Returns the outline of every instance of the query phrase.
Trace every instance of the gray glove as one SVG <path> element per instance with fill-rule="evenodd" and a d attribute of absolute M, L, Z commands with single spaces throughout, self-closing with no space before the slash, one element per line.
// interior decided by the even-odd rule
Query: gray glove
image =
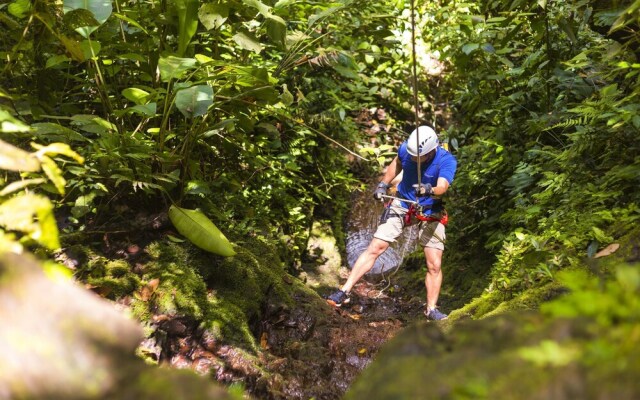
<path fill-rule="evenodd" d="M 385 182 L 380 182 L 376 188 L 373 194 L 374 199 L 377 200 L 382 201 L 384 200 L 382 196 L 386 194 L 389 187 L 389 185 L 384 183 Z"/>
<path fill-rule="evenodd" d="M 415 189 L 415 193 L 417 197 L 421 197 L 430 196 L 434 194 L 433 188 L 432 188 L 431 184 L 428 183 L 424 184 L 420 183 L 422 184 L 417 184 L 413 185 L 414 189 Z"/>

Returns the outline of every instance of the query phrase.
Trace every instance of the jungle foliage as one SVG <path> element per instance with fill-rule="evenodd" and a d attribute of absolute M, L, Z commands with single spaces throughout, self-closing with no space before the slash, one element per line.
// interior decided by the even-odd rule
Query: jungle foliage
<path fill-rule="evenodd" d="M 390 95 L 407 74 L 395 60 L 403 56 L 392 33 L 398 22 L 385 4 L 355 0 L 339 3 L 264 2 L 249 0 L 227 2 L 183 0 L 92 2 L 15 0 L 0 6 L 0 23 L 6 33 L 0 39 L 2 129 L 7 140 L 16 145 L 64 143 L 85 158 L 83 164 L 65 162 L 57 171 L 60 178 L 45 183 L 39 176 L 12 174 L 5 178 L 8 185 L 19 181 L 22 189 L 47 194 L 64 213 L 68 231 L 82 231 L 90 220 L 95 224 L 111 219 L 116 206 L 137 204 L 154 209 L 167 209 L 170 204 L 198 207 L 214 221 L 235 232 L 279 238 L 295 259 L 301 252 L 316 207 L 343 210 L 349 187 L 356 183 L 349 172 L 348 157 L 360 157 L 354 150 L 362 141 L 352 115 L 378 104 L 380 91 Z M 14 194 L 4 191 L 5 200 Z"/>
<path fill-rule="evenodd" d="M 400 1 L 345 0 L 341 2 L 148 0 L 138 1 L 13 0 L 0 6 L 0 119 L 4 149 L 1 167 L 5 169 L 0 224 L 25 242 L 37 241 L 51 249 L 59 247 L 52 205 L 67 219 L 66 231 L 82 231 L 91 222 L 110 220 L 117 206 L 168 209 L 170 205 L 200 209 L 225 230 L 241 235 L 261 235 L 280 241 L 292 260 L 301 254 L 314 215 L 321 209 L 345 210 L 348 194 L 358 183 L 350 171 L 365 140 L 356 117 L 362 109 L 383 106 L 391 117 L 390 125 L 399 130 L 412 124 L 408 3 Z M 440 76 L 420 74 L 419 89 L 422 118 L 436 123 L 461 165 L 450 198 L 452 251 L 472 258 L 482 252 L 495 254 L 490 289 L 510 295 L 551 282 L 559 270 L 580 265 L 600 249 L 633 232 L 640 218 L 640 158 L 639 15 L 640 1 L 487 0 L 472 2 L 439 0 L 418 5 L 419 56 L 437 61 L 444 69 Z M 384 159 L 386 146 L 369 152 Z M 391 137 L 381 137 L 379 143 L 394 144 Z M 18 243 L 10 237 L 5 247 Z M 25 152 L 32 142 L 35 152 Z"/>
<path fill-rule="evenodd" d="M 191 210 L 198 208 L 225 233 L 253 248 L 233 249 L 228 242 L 202 244 L 231 256 L 209 277 L 230 285 L 222 293 L 233 313 L 214 316 L 232 326 L 245 326 L 271 280 L 241 278 L 257 261 L 255 237 L 280 245 L 276 268 L 291 268 L 301 258 L 313 219 L 332 217 L 338 233 L 351 191 L 363 186 L 354 171 L 377 169 L 393 152 L 389 151 L 413 124 L 409 5 L 407 1 L 180 0 L 11 0 L 0 5 L 0 168 L 5 172 L 0 183 L 0 251 L 36 250 L 46 259 L 60 246 L 59 225 L 66 235 L 118 224 L 121 210 L 169 211 L 209 224 Z M 608 332 L 584 353 L 586 362 L 615 365 L 619 354 L 637 345 L 637 309 L 639 282 L 637 263 L 598 269 L 591 262 L 601 249 L 623 240 L 637 243 L 640 214 L 640 51 L 640 0 L 479 0 L 434 0 L 417 4 L 419 112 L 423 120 L 435 123 L 460 165 L 447 202 L 451 220 L 448 251 L 467 266 L 482 255 L 492 260 L 488 293 L 495 301 L 492 306 L 554 282 L 572 290 L 570 296 L 542 308 L 551 317 L 587 317 L 595 320 L 594 329 Z M 87 266 L 100 277 L 79 269 L 79 278 L 104 285 L 112 276 L 122 278 L 110 288 L 113 296 L 131 292 L 141 282 L 126 263 L 103 261 Z M 377 130 L 375 140 L 364 133 L 361 116 L 373 108 L 384 108 L 388 130 Z M 543 365 L 553 365 L 554 344 L 528 352 L 525 358 Z M 188 262 L 183 266 L 196 292 L 206 296 L 205 283 Z M 257 302 L 251 304 L 230 292 L 243 293 L 242 280 L 249 281 Z M 154 280 L 163 268 L 182 270 L 160 260 L 146 278 Z M 186 298 L 166 307 L 187 309 L 197 302 Z M 174 299 L 176 294 L 161 286 L 162 298 Z M 214 313 L 208 304 L 193 315 Z M 629 339 L 620 348 L 611 347 L 622 337 Z M 628 254 L 625 261 L 638 259 L 638 254 Z M 189 224 L 177 230 L 190 234 Z M 246 342 L 254 340 L 246 327 Z"/>
<path fill-rule="evenodd" d="M 448 2 L 425 3 L 421 29 L 431 50 L 447 61 L 448 98 L 454 105 L 455 122 L 447 129 L 452 143 L 457 148 L 461 168 L 455 183 L 454 218 L 457 232 L 452 235 L 465 255 L 485 249 L 497 256 L 491 272 L 491 288 L 509 295 L 550 282 L 559 270 L 582 264 L 585 259 L 634 230 L 640 217 L 639 101 L 640 54 L 638 50 L 639 2 L 623 1 L 609 3 L 585 1 L 566 2 L 516 0 L 512 1 Z"/>

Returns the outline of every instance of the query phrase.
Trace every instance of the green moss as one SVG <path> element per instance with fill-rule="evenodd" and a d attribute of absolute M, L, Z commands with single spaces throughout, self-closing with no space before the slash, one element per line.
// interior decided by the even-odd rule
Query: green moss
<path fill-rule="evenodd" d="M 544 303 L 556 297 L 565 291 L 561 284 L 556 282 L 552 282 L 540 287 L 530 289 L 520 294 L 511 300 L 502 302 L 494 309 L 484 314 L 483 317 L 491 316 L 507 312 L 521 310 L 537 310 Z"/>
<path fill-rule="evenodd" d="M 216 297 L 212 302 L 212 309 L 203 322 L 203 327 L 226 341 L 246 346 L 253 351 L 258 350 L 258 344 L 250 329 L 247 316 L 242 309 L 231 302 L 221 298 Z"/>
<path fill-rule="evenodd" d="M 74 251 L 78 253 L 78 258 L 85 261 L 80 263 L 75 273 L 77 278 L 98 289 L 106 297 L 110 299 L 115 299 L 132 293 L 140 284 L 140 280 L 138 276 L 132 272 L 131 267 L 126 260 L 111 260 L 96 254 L 88 248 L 80 246 L 75 246 Z"/>
<path fill-rule="evenodd" d="M 307 254 L 301 266 L 300 278 L 305 281 L 307 285 L 315 288 L 322 287 L 338 287 L 340 284 L 340 269 L 342 266 L 342 261 L 334 235 L 329 221 L 314 221 L 307 246 Z"/>
<path fill-rule="evenodd" d="M 548 330 L 532 334 L 532 327 L 542 326 L 542 318 L 533 314 L 528 314 L 523 317 L 503 316 L 458 324 L 447 334 L 441 333 L 439 325 L 429 324 L 419 324 L 409 327 L 385 346 L 374 362 L 356 381 L 347 394 L 346 399 L 372 398 L 381 399 L 412 399 L 433 398 L 456 399 L 507 398 L 548 398 L 543 391 L 557 380 L 572 374 L 571 367 L 561 370 L 553 368 L 536 368 L 521 357 L 520 350 L 523 346 L 536 345 L 545 337 L 557 338 L 566 334 L 567 324 L 556 326 L 545 326 Z"/>
<path fill-rule="evenodd" d="M 450 315 L 450 319 L 454 321 L 470 317 L 474 319 L 483 318 L 508 312 L 518 310 L 535 310 L 539 308 L 541 304 L 552 299 L 564 291 L 561 284 L 553 282 L 538 288 L 533 288 L 521 293 L 514 297 L 510 297 L 505 293 L 498 291 L 486 292 L 472 300 L 472 301 L 459 309 L 453 311 Z"/>
<path fill-rule="evenodd" d="M 294 302 L 291 293 L 309 291 L 308 295 L 316 295 L 294 278 L 288 275 L 275 245 L 260 237 L 231 238 L 236 245 L 237 255 L 233 257 L 222 257 L 207 253 L 187 243 L 175 243 L 165 239 L 152 242 L 145 247 L 146 254 L 138 275 L 132 272 L 129 264 L 124 260 L 110 260 L 97 254 L 87 247 L 77 246 L 72 249 L 81 263 L 76 275 L 78 279 L 103 289 L 111 299 L 131 294 L 130 314 L 149 327 L 154 315 L 163 314 L 190 317 L 200 322 L 203 328 L 208 329 L 227 343 L 235 344 L 251 351 L 256 351 L 258 346 L 250 327 L 253 322 L 258 321 L 267 303 L 293 306 Z"/>
<path fill-rule="evenodd" d="M 480 318 L 493 310 L 500 304 L 505 301 L 505 294 L 498 291 L 494 291 L 492 292 L 485 292 L 480 296 L 473 299 L 472 301 L 461 308 L 456 310 L 450 314 L 450 319 L 461 319 L 466 317 L 470 317 L 475 319 Z"/>
<path fill-rule="evenodd" d="M 153 259 L 145 265 L 143 279 L 148 282 L 159 278 L 159 284 L 151 299 L 150 304 L 157 313 L 185 315 L 200 319 L 209 313 L 210 305 L 207 299 L 207 288 L 196 266 L 191 261 L 185 247 L 169 241 L 152 243 L 147 247 L 147 251 Z"/>
<path fill-rule="evenodd" d="M 145 265 L 143 279 L 145 283 L 158 278 L 159 283 L 153 295 L 148 300 L 137 296 L 132 305 L 132 311 L 135 316 L 144 321 L 148 321 L 153 313 L 189 316 L 201 322 L 203 327 L 217 334 L 226 341 L 244 346 L 253 351 L 257 350 L 257 344 L 250 328 L 250 321 L 258 319 L 267 300 L 287 304 L 292 304 L 290 283 L 293 279 L 287 276 L 275 247 L 261 238 L 243 238 L 241 245 L 236 247 L 237 255 L 233 257 L 221 257 L 207 253 L 186 243 L 179 244 L 168 241 L 157 241 L 148 245 L 146 251 L 152 259 Z"/>
<path fill-rule="evenodd" d="M 117 399 L 145 399 L 170 400 L 177 399 L 210 400 L 214 399 L 237 400 L 245 398 L 244 392 L 236 390 L 229 390 L 202 377 L 198 376 L 191 371 L 160 368 L 143 365 L 136 365 L 135 368 L 131 367 L 126 371 L 128 373 L 122 381 L 104 398 Z"/>

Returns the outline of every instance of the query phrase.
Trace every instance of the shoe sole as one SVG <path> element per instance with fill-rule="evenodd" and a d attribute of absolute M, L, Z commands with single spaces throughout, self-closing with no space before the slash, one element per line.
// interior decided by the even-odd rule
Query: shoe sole
<path fill-rule="evenodd" d="M 347 300 L 339 304 L 335 302 L 332 300 L 327 299 L 326 302 L 330 305 L 334 307 L 341 307 L 341 305 L 346 304 L 348 304 L 350 300 Z"/>

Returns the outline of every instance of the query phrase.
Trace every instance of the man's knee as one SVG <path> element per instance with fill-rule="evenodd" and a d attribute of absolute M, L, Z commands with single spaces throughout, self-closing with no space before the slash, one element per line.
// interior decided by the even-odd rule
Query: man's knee
<path fill-rule="evenodd" d="M 431 274 L 436 274 L 440 273 L 441 269 L 442 253 L 441 251 L 427 248 L 425 248 L 425 256 L 428 272 Z"/>
<path fill-rule="evenodd" d="M 388 247 L 389 245 L 387 242 L 374 238 L 369 245 L 367 250 L 371 255 L 378 256 L 384 252 Z"/>
<path fill-rule="evenodd" d="M 442 265 L 442 259 L 439 258 L 441 257 L 434 257 L 432 254 L 431 257 L 427 256 L 427 270 L 428 270 L 430 274 L 436 274 L 440 273 L 440 268 Z"/>
<path fill-rule="evenodd" d="M 428 273 L 433 274 L 437 274 L 441 272 L 441 264 L 440 260 L 427 260 L 427 265 Z"/>

